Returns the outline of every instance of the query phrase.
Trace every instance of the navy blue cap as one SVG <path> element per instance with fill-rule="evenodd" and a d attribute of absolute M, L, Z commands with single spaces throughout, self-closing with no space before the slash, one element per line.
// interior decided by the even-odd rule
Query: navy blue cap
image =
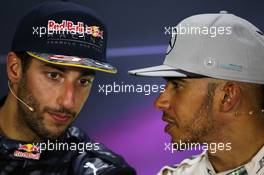
<path fill-rule="evenodd" d="M 11 48 L 12 51 L 25 51 L 30 55 L 40 60 L 54 64 L 79 67 L 113 73 L 117 72 L 116 68 L 107 63 L 106 58 L 107 30 L 105 26 L 97 16 L 89 8 L 70 2 L 53 1 L 40 4 L 29 11 L 20 21 L 16 29 Z"/>

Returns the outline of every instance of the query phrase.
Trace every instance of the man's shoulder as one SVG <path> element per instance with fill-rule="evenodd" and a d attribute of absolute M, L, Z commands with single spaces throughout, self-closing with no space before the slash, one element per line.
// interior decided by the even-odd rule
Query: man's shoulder
<path fill-rule="evenodd" d="M 102 175 L 105 172 L 110 175 L 110 174 L 117 175 L 121 174 L 134 175 L 135 173 L 134 169 L 128 165 L 124 159 L 119 155 L 115 153 L 111 150 L 101 143 L 98 143 L 89 138 L 81 129 L 74 126 L 71 126 L 67 131 L 67 139 L 69 139 L 72 141 L 80 143 L 92 143 L 97 145 L 93 148 L 95 149 L 90 149 L 78 154 L 73 161 L 73 168 L 74 174 L 89 174 L 92 168 L 96 169 L 96 171 L 100 172 Z"/>
<path fill-rule="evenodd" d="M 67 140 L 78 144 L 85 143 L 83 144 L 91 143 L 97 145 L 92 148 L 94 149 L 88 149 L 83 152 L 78 154 L 82 156 L 85 154 L 88 156 L 93 156 L 102 158 L 107 159 L 113 159 L 111 160 L 107 160 L 113 162 L 111 161 L 121 160 L 120 164 L 123 160 L 122 157 L 118 155 L 104 145 L 104 144 L 97 142 L 89 137 L 84 131 L 77 127 L 73 126 L 71 126 L 67 131 Z"/>
<path fill-rule="evenodd" d="M 77 141 L 81 141 L 79 142 L 86 141 L 91 141 L 91 140 L 85 132 L 81 129 L 75 126 L 72 126 L 68 128 L 66 132 L 66 135 L 67 139 L 71 138 L 75 138 L 76 140 Z"/>
<path fill-rule="evenodd" d="M 197 174 L 205 174 L 203 173 L 198 173 L 201 171 L 206 171 L 205 164 L 205 152 L 201 153 L 202 154 L 192 156 L 183 160 L 180 164 L 178 164 L 171 166 L 164 166 L 157 175 L 180 175 L 184 174 L 188 175 Z"/>

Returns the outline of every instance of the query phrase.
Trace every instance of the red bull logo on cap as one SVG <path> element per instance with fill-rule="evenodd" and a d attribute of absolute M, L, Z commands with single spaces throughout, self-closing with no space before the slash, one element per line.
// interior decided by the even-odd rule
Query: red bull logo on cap
<path fill-rule="evenodd" d="M 99 26 L 91 25 L 93 26 L 86 25 L 86 24 L 82 22 L 78 22 L 75 25 L 73 21 L 64 20 L 63 19 L 61 23 L 58 23 L 53 20 L 48 20 L 48 26 L 47 24 L 48 32 L 49 34 L 58 33 L 66 33 L 83 34 L 87 34 L 92 36 L 96 38 L 99 37 L 102 39 L 103 39 L 103 30 L 101 30 Z"/>

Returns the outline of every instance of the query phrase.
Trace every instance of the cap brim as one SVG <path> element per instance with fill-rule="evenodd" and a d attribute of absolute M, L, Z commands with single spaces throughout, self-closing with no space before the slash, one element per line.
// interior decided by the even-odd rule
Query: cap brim
<path fill-rule="evenodd" d="M 139 69 L 128 71 L 129 74 L 139 76 L 144 76 L 161 77 L 187 77 L 187 75 L 183 73 L 177 72 L 180 71 L 180 70 L 170 66 L 166 65 L 158 65 L 160 66 L 156 66 L 140 69 Z"/>
<path fill-rule="evenodd" d="M 77 67 L 83 68 L 110 73 L 117 73 L 117 69 L 111 65 L 107 63 L 98 61 L 94 59 L 89 58 L 85 58 L 74 56 L 57 55 L 53 54 L 45 53 L 38 53 L 30 51 L 27 51 L 28 54 L 33 57 L 48 63 L 59 65 Z"/>

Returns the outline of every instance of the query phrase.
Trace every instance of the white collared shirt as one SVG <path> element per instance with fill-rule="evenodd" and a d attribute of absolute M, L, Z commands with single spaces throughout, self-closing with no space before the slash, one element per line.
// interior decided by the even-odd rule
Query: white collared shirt
<path fill-rule="evenodd" d="M 222 172 L 216 173 L 208 158 L 208 155 L 206 151 L 205 151 L 201 154 L 197 156 L 183 160 L 180 164 L 173 167 L 168 166 L 164 166 L 157 175 L 264 175 L 264 145 L 259 151 L 251 160 L 251 161 L 234 169 Z"/>

